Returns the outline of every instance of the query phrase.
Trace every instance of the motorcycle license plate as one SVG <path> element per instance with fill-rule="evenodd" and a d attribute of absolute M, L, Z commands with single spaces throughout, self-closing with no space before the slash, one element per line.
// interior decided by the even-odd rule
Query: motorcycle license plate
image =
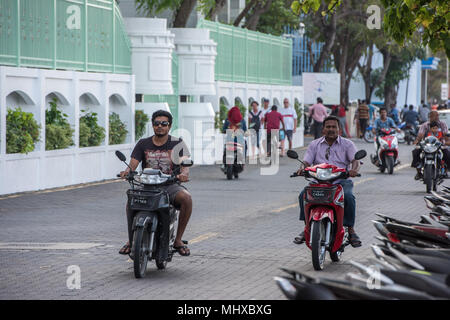
<path fill-rule="evenodd" d="M 321 190 L 312 190 L 311 193 L 312 197 L 315 198 L 322 198 L 326 196 L 326 195 L 325 191 Z"/>

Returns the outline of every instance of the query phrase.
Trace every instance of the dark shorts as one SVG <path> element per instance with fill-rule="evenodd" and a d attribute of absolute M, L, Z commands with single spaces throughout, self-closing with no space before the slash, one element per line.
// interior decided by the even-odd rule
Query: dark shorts
<path fill-rule="evenodd" d="M 166 186 L 161 186 L 160 189 L 167 191 L 169 195 L 169 202 L 177 208 L 179 208 L 179 206 L 175 205 L 175 200 L 177 193 L 183 190 L 187 191 L 187 189 L 182 185 L 178 183 L 176 183 Z"/>
<path fill-rule="evenodd" d="M 293 134 L 293 130 L 287 130 L 285 132 L 286 136 L 290 142 L 291 141 L 292 141 Z"/>

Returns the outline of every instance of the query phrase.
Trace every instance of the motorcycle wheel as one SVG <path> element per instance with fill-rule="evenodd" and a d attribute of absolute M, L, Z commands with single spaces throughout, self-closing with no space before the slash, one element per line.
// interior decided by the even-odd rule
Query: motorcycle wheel
<path fill-rule="evenodd" d="M 373 140 L 374 136 L 372 132 L 373 131 L 368 130 L 370 131 L 366 131 L 363 138 L 364 138 L 364 140 L 368 143 L 373 143 Z"/>
<path fill-rule="evenodd" d="M 432 165 L 429 164 L 425 166 L 424 173 L 424 181 L 426 185 L 426 192 L 429 193 L 431 192 L 433 181 L 433 169 Z"/>
<path fill-rule="evenodd" d="M 227 179 L 230 180 L 233 178 L 233 166 L 231 165 L 227 165 L 226 170 Z"/>
<path fill-rule="evenodd" d="M 156 266 L 159 270 L 161 270 L 165 269 L 167 265 L 167 261 L 163 260 L 165 261 L 160 261 L 156 260 L 155 262 Z"/>
<path fill-rule="evenodd" d="M 324 242 L 325 240 L 325 230 L 323 223 L 320 221 L 313 221 L 311 225 L 312 231 L 311 239 L 312 259 L 313 266 L 316 271 L 320 271 L 323 270 L 326 250 Z"/>
<path fill-rule="evenodd" d="M 134 274 L 136 278 L 141 278 L 145 276 L 146 268 L 147 268 L 148 256 L 149 236 L 147 229 L 141 227 L 135 230 L 133 242 L 134 270 Z"/>
<path fill-rule="evenodd" d="M 392 156 L 388 156 L 386 159 L 386 166 L 388 170 L 388 172 L 389 174 L 393 174 L 394 162 L 394 158 Z"/>
<path fill-rule="evenodd" d="M 342 252 L 340 249 L 338 250 L 337 251 L 333 253 L 334 252 L 330 252 L 330 257 L 333 262 L 339 262 L 341 258 Z"/>

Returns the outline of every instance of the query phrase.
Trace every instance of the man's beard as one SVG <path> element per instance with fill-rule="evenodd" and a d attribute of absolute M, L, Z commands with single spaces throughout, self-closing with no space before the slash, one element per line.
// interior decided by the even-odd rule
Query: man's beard
<path fill-rule="evenodd" d="M 155 135 L 160 138 L 165 136 L 169 133 L 159 133 L 155 132 Z"/>

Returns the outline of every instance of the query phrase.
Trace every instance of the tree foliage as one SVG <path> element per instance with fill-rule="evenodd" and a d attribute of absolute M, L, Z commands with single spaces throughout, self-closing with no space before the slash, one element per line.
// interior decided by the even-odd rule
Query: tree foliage
<path fill-rule="evenodd" d="M 150 120 L 148 115 L 142 110 L 136 110 L 135 115 L 135 139 L 137 140 L 141 138 L 144 134 L 146 125 L 149 121 Z"/>
<path fill-rule="evenodd" d="M 121 121 L 119 115 L 116 113 L 112 112 L 109 117 L 109 145 L 121 144 L 124 143 L 127 135 L 128 131 L 125 124 Z"/>
<path fill-rule="evenodd" d="M 166 10 L 173 10 L 173 17 L 172 26 L 175 28 L 179 28 L 186 27 L 187 21 L 197 2 L 197 0 L 135 0 L 137 10 L 147 16 L 158 14 Z"/>
<path fill-rule="evenodd" d="M 389 35 L 400 44 L 404 44 L 406 40 L 411 39 L 416 31 L 421 31 L 421 36 L 424 47 L 427 44 L 433 52 L 437 52 L 439 49 L 444 48 L 448 57 L 450 57 L 450 33 L 449 29 L 450 25 L 450 1 L 446 0 L 380 0 L 385 8 L 384 23 L 384 28 Z"/>
<path fill-rule="evenodd" d="M 46 110 L 46 133 L 45 137 L 46 143 L 46 150 L 64 149 L 74 145 L 73 135 L 74 131 L 71 127 L 67 119 L 68 115 L 62 112 L 57 104 L 58 100 L 54 97 L 49 104 L 49 109 Z"/>
<path fill-rule="evenodd" d="M 34 118 L 33 114 L 29 112 L 23 112 L 20 107 L 13 110 L 8 108 L 6 119 L 6 153 L 28 153 L 33 151 L 35 147 L 35 143 L 39 141 L 40 127 Z"/>
<path fill-rule="evenodd" d="M 79 143 L 80 147 L 84 147 L 99 146 L 104 141 L 105 135 L 105 129 L 98 125 L 97 113 L 93 112 L 86 112 L 86 110 L 80 110 L 85 114 L 80 117 L 80 126 Z"/>
<path fill-rule="evenodd" d="M 380 0 L 385 10 L 383 27 L 387 35 L 391 37 L 400 45 L 404 45 L 406 40 L 411 39 L 418 30 L 421 34 L 421 39 L 424 46 L 428 45 L 434 53 L 440 49 L 445 49 L 447 57 L 450 57 L 450 33 L 449 29 L 450 23 L 450 1 L 446 0 Z M 291 6 L 292 11 L 298 15 L 302 12 L 306 14 L 312 12 L 317 12 L 323 3 L 327 6 L 320 11 L 323 16 L 337 9 L 345 0 L 294 0 Z"/>

